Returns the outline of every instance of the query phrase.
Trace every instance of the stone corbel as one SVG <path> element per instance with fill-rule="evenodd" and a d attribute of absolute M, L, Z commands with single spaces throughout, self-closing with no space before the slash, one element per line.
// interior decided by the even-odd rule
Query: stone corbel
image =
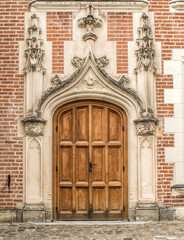
<path fill-rule="evenodd" d="M 145 116 L 144 116 L 139 119 L 134 121 L 136 125 L 136 131 L 138 136 L 142 136 L 155 135 L 156 131 L 156 127 L 158 122 L 158 119 L 157 119 L 152 116 L 147 115 Z"/>
<path fill-rule="evenodd" d="M 24 123 L 26 135 L 33 137 L 42 136 L 44 135 L 44 125 L 46 124 L 46 120 L 43 119 L 35 116 L 31 116 L 33 117 L 28 117 L 22 120 L 22 123 Z"/>

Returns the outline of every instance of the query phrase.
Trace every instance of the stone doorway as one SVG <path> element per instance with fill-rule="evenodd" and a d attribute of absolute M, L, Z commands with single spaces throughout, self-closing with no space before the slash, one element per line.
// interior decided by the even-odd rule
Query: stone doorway
<path fill-rule="evenodd" d="M 128 184 L 127 173 L 128 169 L 127 164 L 127 122 L 125 112 L 119 108 L 111 104 L 99 101 L 79 101 L 61 107 L 54 113 L 53 144 L 53 152 L 54 156 L 53 163 L 53 215 L 56 220 L 103 220 L 128 219 Z"/>

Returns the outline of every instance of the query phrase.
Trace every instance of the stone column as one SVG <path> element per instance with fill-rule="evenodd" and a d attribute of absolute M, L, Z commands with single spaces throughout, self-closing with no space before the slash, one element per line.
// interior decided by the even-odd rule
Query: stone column
<path fill-rule="evenodd" d="M 155 201 L 156 176 L 156 165 L 155 158 L 156 160 L 155 151 L 155 140 L 156 126 L 159 121 L 152 116 L 147 115 L 135 121 L 136 125 L 136 129 L 138 137 L 138 204 L 136 208 L 136 220 L 159 220 L 159 209 L 156 204 Z"/>
<path fill-rule="evenodd" d="M 24 123 L 26 135 L 26 160 L 25 173 L 26 177 L 25 190 L 26 194 L 25 205 L 23 211 L 23 221 L 45 221 L 45 213 L 43 201 L 43 195 L 42 193 L 43 189 L 42 185 L 43 173 L 42 169 L 43 167 L 42 154 L 43 156 L 42 149 L 42 137 L 44 134 L 44 126 L 46 121 L 40 118 L 36 117 L 28 117 L 21 121 Z"/>

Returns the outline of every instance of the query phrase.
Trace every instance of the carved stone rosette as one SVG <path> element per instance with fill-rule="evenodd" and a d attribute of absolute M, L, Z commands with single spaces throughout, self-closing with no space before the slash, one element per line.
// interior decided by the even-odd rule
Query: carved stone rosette
<path fill-rule="evenodd" d="M 156 126 L 158 122 L 158 119 L 157 119 L 152 116 L 151 117 L 147 115 L 147 116 L 142 117 L 139 119 L 134 121 L 136 125 L 136 131 L 138 136 L 142 136 L 155 135 L 156 131 Z"/>
<path fill-rule="evenodd" d="M 26 41 L 27 45 L 27 49 L 25 50 L 25 54 L 26 62 L 24 70 L 25 73 L 29 72 L 34 71 L 44 72 L 45 70 L 43 66 L 43 60 L 45 53 L 45 51 L 41 49 L 43 44 L 43 39 L 41 39 L 41 35 L 42 31 L 41 28 L 38 27 L 38 18 L 35 13 L 31 17 L 31 25 L 28 29 L 28 33 L 29 37 Z"/>
<path fill-rule="evenodd" d="M 155 73 L 156 71 L 156 69 L 154 65 L 155 50 L 153 48 L 153 43 L 152 30 L 148 23 L 148 21 L 149 17 L 145 14 L 147 13 L 143 13 L 141 19 L 142 17 L 143 24 L 142 26 L 138 28 L 138 31 L 139 37 L 137 40 L 138 50 L 135 51 L 135 53 L 137 57 L 137 65 L 135 69 L 136 72 L 143 70 L 145 71 L 149 71 L 149 70 Z"/>
<path fill-rule="evenodd" d="M 24 122 L 26 135 L 33 137 L 42 136 L 44 135 L 44 126 L 46 122 L 46 121 L 40 118 L 34 116 L 30 117 L 29 117 L 22 120 L 23 124 Z"/>

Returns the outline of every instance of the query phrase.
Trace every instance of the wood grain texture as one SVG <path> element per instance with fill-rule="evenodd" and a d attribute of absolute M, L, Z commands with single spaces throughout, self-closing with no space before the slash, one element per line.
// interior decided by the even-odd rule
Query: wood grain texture
<path fill-rule="evenodd" d="M 54 129 L 53 150 L 53 218 L 60 220 L 86 220 L 91 219 L 95 220 L 128 219 L 128 182 L 127 149 L 127 124 L 126 115 L 123 110 L 109 103 L 94 101 L 80 101 L 60 107 L 55 113 L 54 118 L 53 131 Z M 121 130 L 124 125 L 124 132 Z M 58 125 L 58 131 L 55 130 Z M 56 165 L 58 170 L 56 172 Z M 125 170 L 123 172 L 123 165 Z"/>

